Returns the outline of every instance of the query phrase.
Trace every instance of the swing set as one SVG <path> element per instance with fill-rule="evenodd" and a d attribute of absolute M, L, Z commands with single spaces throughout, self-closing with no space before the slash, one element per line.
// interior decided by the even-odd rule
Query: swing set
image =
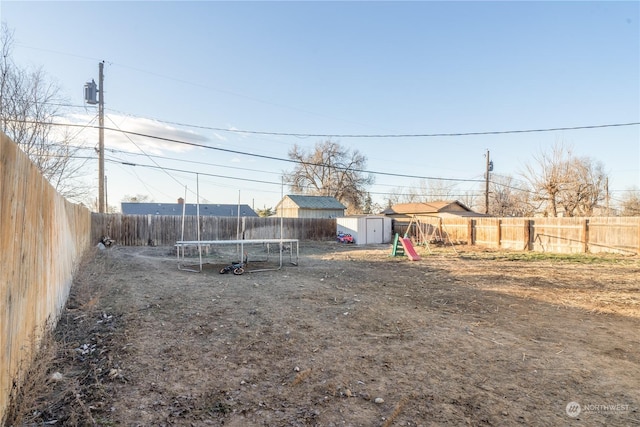
<path fill-rule="evenodd" d="M 413 215 L 405 232 L 404 237 L 400 237 L 396 232 L 392 252 L 392 256 L 403 255 L 408 251 L 404 248 L 406 240 L 409 240 L 412 246 L 422 246 L 426 247 L 429 253 L 432 254 L 430 244 L 445 245 L 449 244 L 457 256 L 458 252 L 445 229 L 444 225 L 440 219 L 438 226 L 425 222 L 421 221 L 419 217 Z M 398 246 L 398 242 L 402 244 L 402 247 Z M 410 236 L 413 236 L 410 241 L 409 238 Z"/>

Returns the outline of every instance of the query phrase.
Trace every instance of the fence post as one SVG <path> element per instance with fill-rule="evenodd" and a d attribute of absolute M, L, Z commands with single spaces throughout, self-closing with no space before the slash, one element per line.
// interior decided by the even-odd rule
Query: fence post
<path fill-rule="evenodd" d="M 152 225 L 152 218 L 150 214 L 148 214 L 147 217 L 147 245 L 150 246 L 154 246 L 153 242 Z"/>
<path fill-rule="evenodd" d="M 588 243 L 589 241 L 589 220 L 585 218 L 584 221 L 583 225 L 583 229 L 584 253 L 588 253 L 589 249 Z"/>
<path fill-rule="evenodd" d="M 467 228 L 468 242 L 469 245 L 473 245 L 475 244 L 473 232 L 474 230 L 474 221 L 472 218 L 468 218 Z"/>
<path fill-rule="evenodd" d="M 497 221 L 497 247 L 500 248 L 501 246 L 501 227 L 502 221 L 503 220 L 499 219 Z"/>
<path fill-rule="evenodd" d="M 531 246 L 531 220 L 527 219 L 525 220 L 524 221 L 524 250 L 529 251 L 532 249 Z"/>

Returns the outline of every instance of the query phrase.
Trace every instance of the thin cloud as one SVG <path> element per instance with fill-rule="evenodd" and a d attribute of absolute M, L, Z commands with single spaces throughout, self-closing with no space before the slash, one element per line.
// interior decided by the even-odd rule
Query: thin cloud
<path fill-rule="evenodd" d="M 138 118 L 120 115 L 108 114 L 105 118 L 105 125 L 104 139 L 105 147 L 126 151 L 135 152 L 143 151 L 148 154 L 160 155 L 170 153 L 182 153 L 194 150 L 194 147 L 137 135 L 133 135 L 122 132 L 111 130 L 116 129 L 129 132 L 180 141 L 202 144 L 210 142 L 209 138 L 192 130 L 180 128 L 146 118 Z M 98 145 L 99 131 L 96 127 L 98 122 L 94 115 L 86 114 L 72 114 L 64 117 L 65 122 L 80 126 L 87 125 L 85 129 L 75 127 L 69 128 L 68 132 L 75 135 L 74 142 L 89 146 L 94 146 Z"/>
<path fill-rule="evenodd" d="M 225 142 L 229 140 L 224 136 L 216 132 L 214 132 L 213 135 L 215 138 L 216 139 L 220 141 L 224 141 Z"/>

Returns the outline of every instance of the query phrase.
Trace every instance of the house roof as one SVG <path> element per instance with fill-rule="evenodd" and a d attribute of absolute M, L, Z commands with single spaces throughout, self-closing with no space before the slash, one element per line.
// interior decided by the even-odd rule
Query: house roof
<path fill-rule="evenodd" d="M 121 202 L 121 209 L 123 214 L 146 215 L 183 215 L 183 204 L 175 203 L 143 203 Z M 249 217 L 257 217 L 258 215 L 248 205 L 244 204 L 239 205 L 235 204 L 199 204 L 199 212 L 201 216 L 209 216 L 234 217 L 238 216 L 238 206 L 240 211 L 240 216 Z M 184 204 L 185 215 L 192 216 L 197 214 L 197 204 Z"/>
<path fill-rule="evenodd" d="M 440 201 L 416 203 L 409 203 L 397 204 L 386 210 L 382 213 L 388 215 L 397 214 L 442 214 L 446 212 L 458 216 L 479 215 L 457 200 L 453 201 Z"/>
<path fill-rule="evenodd" d="M 328 196 L 315 196 L 293 195 L 288 195 L 284 197 L 286 197 L 293 201 L 299 208 L 312 209 L 322 209 L 343 210 L 347 208 L 334 197 Z"/>
<path fill-rule="evenodd" d="M 439 212 L 438 211 L 437 216 L 443 218 L 450 218 L 471 217 L 489 217 L 492 215 L 489 215 L 472 211 L 454 211 L 448 212 L 444 211 L 446 212 Z"/>

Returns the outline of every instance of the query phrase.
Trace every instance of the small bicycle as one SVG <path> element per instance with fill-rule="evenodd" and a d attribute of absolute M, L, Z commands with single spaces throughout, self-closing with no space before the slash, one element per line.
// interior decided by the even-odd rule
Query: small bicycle
<path fill-rule="evenodd" d="M 222 268 L 219 272 L 221 274 L 225 274 L 229 272 L 233 272 L 234 275 L 240 275 L 244 273 L 244 263 L 233 263 L 229 265 Z"/>
<path fill-rule="evenodd" d="M 219 272 L 221 274 L 225 274 L 229 272 L 233 272 L 234 275 L 241 275 L 245 272 L 244 268 L 248 262 L 247 258 L 247 254 L 245 252 L 245 257 L 244 261 L 240 262 L 233 262 L 229 265 L 222 268 Z"/>

